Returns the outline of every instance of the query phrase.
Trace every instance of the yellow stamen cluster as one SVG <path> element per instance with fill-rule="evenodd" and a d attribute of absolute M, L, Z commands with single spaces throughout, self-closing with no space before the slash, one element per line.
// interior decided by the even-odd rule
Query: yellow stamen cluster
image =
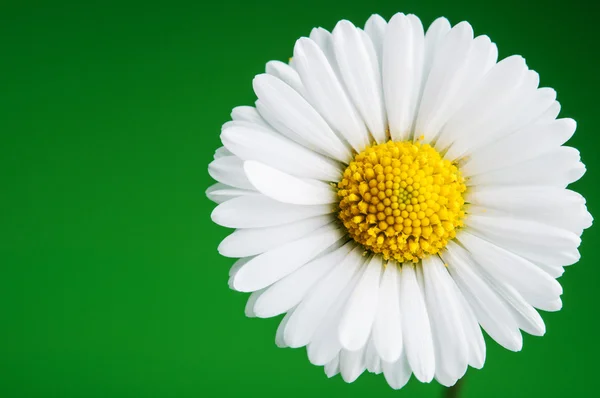
<path fill-rule="evenodd" d="M 457 166 L 446 160 L 430 145 L 417 142 L 390 142 L 372 146 L 357 154 L 344 172 L 342 180 L 338 183 L 339 217 L 353 239 L 374 253 L 381 253 L 385 259 L 395 259 L 401 262 L 416 262 L 428 255 L 439 252 L 456 234 L 456 229 L 463 226 L 465 182 Z"/>

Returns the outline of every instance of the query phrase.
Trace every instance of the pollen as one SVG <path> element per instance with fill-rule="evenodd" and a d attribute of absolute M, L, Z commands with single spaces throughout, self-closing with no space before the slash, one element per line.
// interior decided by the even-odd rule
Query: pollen
<path fill-rule="evenodd" d="M 351 237 L 369 251 L 382 254 L 385 260 L 394 259 L 400 262 L 417 262 L 429 255 L 437 253 L 456 236 L 457 229 L 463 227 L 465 182 L 457 166 L 444 158 L 430 145 L 412 141 L 390 142 L 368 147 L 354 157 L 344 172 L 342 180 L 337 184 L 339 200 L 339 217 Z"/>

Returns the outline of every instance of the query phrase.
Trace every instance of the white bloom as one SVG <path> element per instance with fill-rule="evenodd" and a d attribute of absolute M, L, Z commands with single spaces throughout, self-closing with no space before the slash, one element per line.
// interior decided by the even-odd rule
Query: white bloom
<path fill-rule="evenodd" d="M 272 60 L 253 83 L 258 100 L 255 107 L 236 107 L 220 135 L 224 146 L 218 149 L 208 171 L 217 182 L 206 194 L 219 204 L 211 215 L 215 223 L 237 229 L 218 246 L 224 256 L 240 258 L 231 269 L 230 287 L 241 292 L 252 292 L 246 309 L 249 316 L 271 317 L 286 313 L 276 334 L 278 346 L 306 347 L 311 363 L 324 366 L 329 378 L 339 372 L 350 383 L 366 370 L 383 374 L 392 388 L 401 388 L 413 374 L 423 383 L 434 379 L 449 387 L 465 374 L 468 365 L 481 369 L 485 360 L 485 346 L 480 327 L 501 345 L 514 352 L 522 349 L 522 331 L 543 336 L 546 327 L 536 309 L 555 312 L 561 308 L 562 286 L 554 279 L 563 274 L 563 267 L 579 261 L 580 234 L 593 223 L 582 196 L 565 188 L 586 172 L 576 149 L 562 146 L 576 130 L 573 119 L 556 119 L 560 109 L 554 89 L 538 88 L 539 78 L 518 55 L 497 62 L 497 49 L 487 36 L 474 37 L 470 24 L 463 22 L 451 27 L 446 18 L 437 19 L 425 33 L 420 20 L 413 15 L 396 14 L 389 22 L 374 14 L 362 30 L 343 20 L 331 32 L 318 28 L 296 42 L 290 65 Z"/>

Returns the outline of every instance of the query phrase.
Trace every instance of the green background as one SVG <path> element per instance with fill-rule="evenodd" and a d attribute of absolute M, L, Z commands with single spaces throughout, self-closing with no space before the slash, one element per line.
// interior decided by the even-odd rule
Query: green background
<path fill-rule="evenodd" d="M 226 273 L 233 260 L 219 257 L 215 248 L 228 231 L 210 223 L 212 204 L 203 195 L 211 181 L 205 169 L 219 143 L 220 128 L 234 106 L 254 103 L 251 81 L 270 59 L 287 60 L 295 40 L 317 25 L 331 30 L 337 20 L 346 18 L 362 26 L 372 12 L 389 18 L 397 11 L 417 13 L 426 25 L 442 14 L 453 23 L 468 19 L 478 34 L 487 34 L 498 44 L 501 58 L 516 53 L 526 56 L 529 66 L 540 73 L 542 85 L 556 88 L 563 107 L 561 115 L 575 118 L 580 126 L 571 144 L 579 148 L 589 171 L 574 187 L 587 197 L 591 213 L 597 213 L 600 199 L 598 145 L 598 34 L 592 1 L 571 1 L 553 4 L 546 1 L 344 1 L 260 2 L 248 1 L 186 2 L 60 1 L 48 2 L 15 1 L 0 4 L 0 397 L 159 397 L 252 396 L 437 397 L 442 389 L 436 382 L 426 385 L 412 380 L 401 392 L 391 390 L 381 376 L 365 375 L 349 386 L 338 377 L 330 380 L 307 360 L 305 350 L 277 349 L 273 340 L 278 319 L 248 319 L 243 315 L 246 295 L 228 290 Z M 593 396 L 598 373 L 598 279 L 600 275 L 597 228 L 583 234 L 582 260 L 562 276 L 564 308 L 561 312 L 544 314 L 548 331 L 544 338 L 526 336 L 522 353 L 512 353 L 489 341 L 485 369 L 468 371 L 463 397 Z"/>

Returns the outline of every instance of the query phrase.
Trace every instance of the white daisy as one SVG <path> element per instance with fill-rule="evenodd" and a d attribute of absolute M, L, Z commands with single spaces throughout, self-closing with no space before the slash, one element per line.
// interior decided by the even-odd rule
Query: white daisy
<path fill-rule="evenodd" d="M 516 352 L 522 348 L 522 331 L 543 336 L 546 327 L 536 309 L 555 312 L 561 308 L 562 287 L 555 279 L 563 273 L 563 267 L 579 261 L 580 234 L 593 223 L 582 196 L 565 188 L 586 172 L 576 149 L 562 145 L 573 135 L 576 125 L 572 119 L 556 119 L 560 109 L 554 89 L 538 88 L 539 78 L 518 55 L 497 62 L 497 46 L 486 36 L 474 37 L 472 27 L 465 21 L 452 27 L 445 18 L 436 19 L 426 32 L 417 16 L 396 14 L 388 23 L 378 15 L 371 16 L 363 29 L 341 20 L 331 33 L 319 27 L 296 42 L 291 63 L 268 62 L 265 73 L 255 77 L 253 84 L 257 98 L 255 106 L 236 107 L 220 134 L 224 147 L 218 149 L 208 171 L 217 182 L 206 194 L 218 204 L 211 217 L 219 225 L 237 229 L 218 246 L 223 256 L 240 258 L 231 269 L 230 286 L 237 291 L 252 292 L 246 310 L 248 316 L 271 317 L 286 313 L 276 333 L 277 346 L 306 347 L 311 363 L 325 367 L 328 377 L 340 373 L 345 381 L 352 382 L 364 371 L 383 373 L 391 388 L 402 388 L 413 373 L 417 380 L 451 386 L 465 374 L 468 365 L 481 369 L 485 360 L 485 346 L 481 328 L 503 347 Z"/>

